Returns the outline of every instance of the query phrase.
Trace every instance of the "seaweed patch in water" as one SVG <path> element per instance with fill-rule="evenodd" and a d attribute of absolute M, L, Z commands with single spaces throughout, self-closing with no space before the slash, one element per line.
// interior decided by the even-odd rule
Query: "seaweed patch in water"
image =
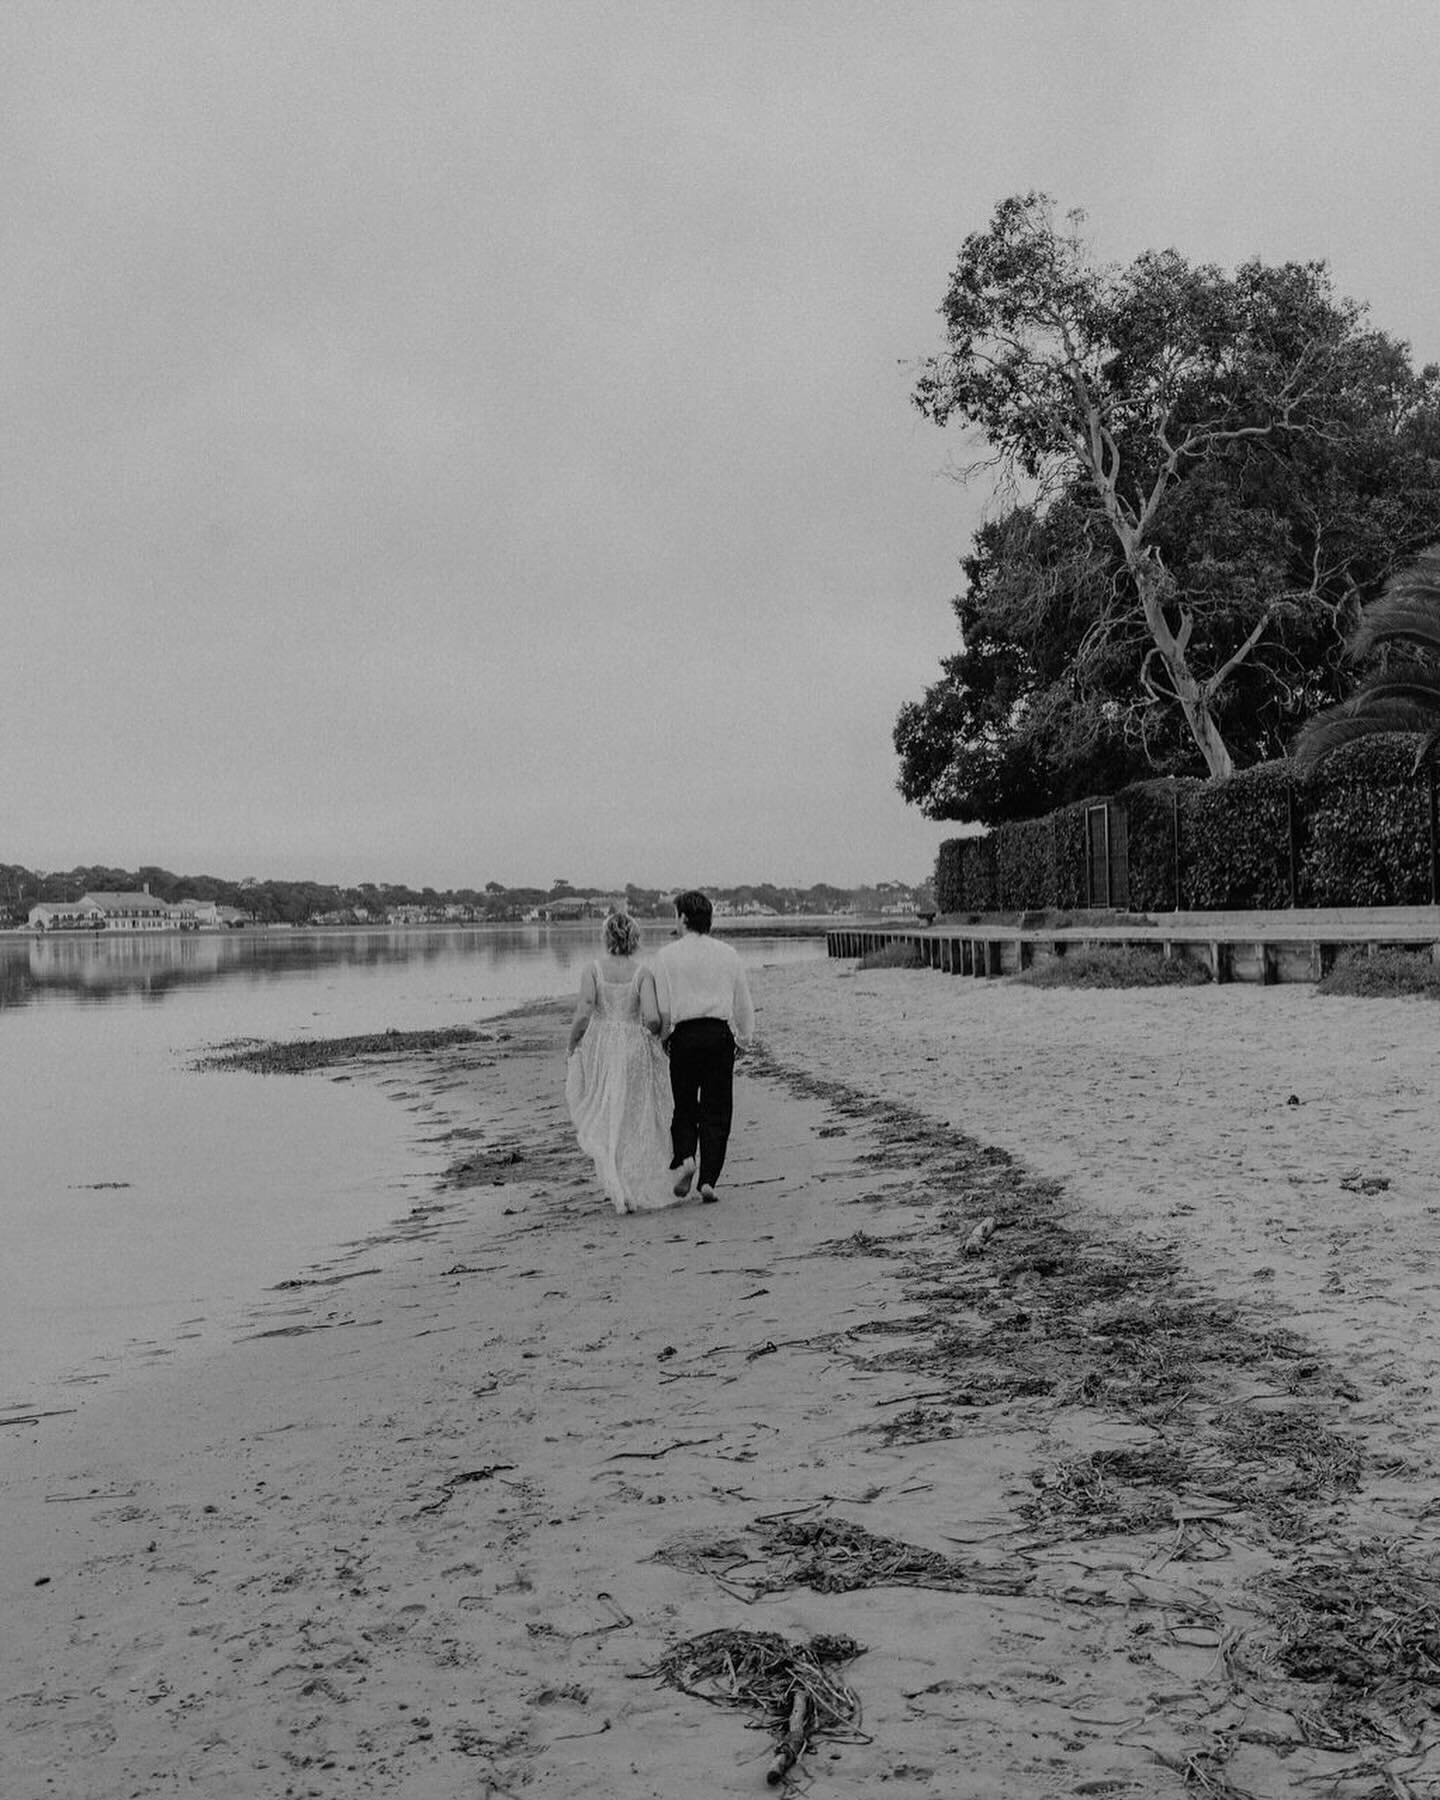
<path fill-rule="evenodd" d="M 479 1040 L 486 1035 L 466 1026 L 434 1030 L 402 1031 L 388 1028 L 385 1032 L 341 1038 L 263 1042 L 249 1041 L 233 1046 L 217 1046 L 190 1065 L 196 1071 L 237 1070 L 267 1074 L 298 1074 L 352 1059 L 382 1055 L 423 1054 Z"/>

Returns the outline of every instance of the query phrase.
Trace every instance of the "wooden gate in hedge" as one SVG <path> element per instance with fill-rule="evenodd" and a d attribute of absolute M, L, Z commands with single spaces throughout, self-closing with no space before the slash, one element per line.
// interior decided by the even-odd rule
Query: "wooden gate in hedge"
<path fill-rule="evenodd" d="M 1125 806 L 1117 802 L 1090 804 L 1086 809 L 1086 883 L 1087 905 L 1093 909 L 1127 909 L 1130 903 L 1129 887 L 1127 816 Z"/>

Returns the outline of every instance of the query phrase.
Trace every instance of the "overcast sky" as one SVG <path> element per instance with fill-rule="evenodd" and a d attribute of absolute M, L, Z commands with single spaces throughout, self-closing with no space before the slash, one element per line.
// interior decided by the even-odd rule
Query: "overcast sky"
<path fill-rule="evenodd" d="M 944 836 L 895 793 L 894 718 L 958 645 L 949 602 L 984 498 L 943 476 L 958 447 L 908 406 L 912 364 L 940 344 L 937 310 L 960 244 L 1004 196 L 1036 186 L 1085 211 L 1102 257 L 1171 245 L 1196 260 L 1328 258 L 1339 285 L 1425 360 L 1440 359 L 1440 8 L 1431 0 L 936 0 L 603 3 L 567 0 L 5 0 L 0 9 L 0 252 L 1 862 L 425 884 L 856 882 L 924 877 Z"/>

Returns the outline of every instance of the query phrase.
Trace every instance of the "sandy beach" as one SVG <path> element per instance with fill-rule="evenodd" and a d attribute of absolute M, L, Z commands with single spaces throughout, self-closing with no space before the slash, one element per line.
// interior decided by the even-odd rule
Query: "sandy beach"
<path fill-rule="evenodd" d="M 705 1644 L 805 1646 L 855 1711 L 819 1733 L 783 1785 L 821 1796 L 1336 1795 L 1355 1800 L 1440 1794 L 1436 1322 L 1440 1165 L 1432 1002 L 1323 999 L 1306 986 L 1072 993 L 833 962 L 754 971 L 760 1043 L 740 1067 L 735 1138 L 720 1205 L 616 1218 L 574 1147 L 562 1099 L 566 1002 L 527 1008 L 471 1043 L 329 1071 L 384 1082 L 416 1134 L 451 1147 L 450 1176 L 408 1219 L 258 1299 L 233 1344 L 83 1396 L 74 1412 L 0 1433 L 1 1789 L 7 1800 L 296 1797 L 723 1796 L 765 1792 L 776 1734 L 710 1682 Z"/>

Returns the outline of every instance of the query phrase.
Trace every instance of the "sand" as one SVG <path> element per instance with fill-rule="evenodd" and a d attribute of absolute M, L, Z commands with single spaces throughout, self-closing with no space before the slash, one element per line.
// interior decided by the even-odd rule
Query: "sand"
<path fill-rule="evenodd" d="M 564 1006 L 531 1008 L 486 1042 L 366 1068 L 454 1158 L 451 1178 L 409 1219 L 258 1300 L 230 1345 L 83 1395 L 78 1411 L 0 1435 L 0 1792 L 9 1800 L 205 1796 L 724 1796 L 764 1792 L 773 1739 L 753 1715 L 676 1690 L 655 1673 L 673 1647 L 712 1631 L 854 1638 L 864 1652 L 838 1668 L 864 1707 L 858 1728 L 816 1741 L 790 1785 L 837 1797 L 1440 1793 L 1428 1566 L 1437 1548 L 1434 1304 L 1440 1211 L 1433 1002 L 1327 1000 L 1300 986 L 1097 995 L 824 962 L 756 972 L 760 1049 L 743 1067 L 722 1203 L 617 1219 L 572 1146 L 562 1099 Z"/>

